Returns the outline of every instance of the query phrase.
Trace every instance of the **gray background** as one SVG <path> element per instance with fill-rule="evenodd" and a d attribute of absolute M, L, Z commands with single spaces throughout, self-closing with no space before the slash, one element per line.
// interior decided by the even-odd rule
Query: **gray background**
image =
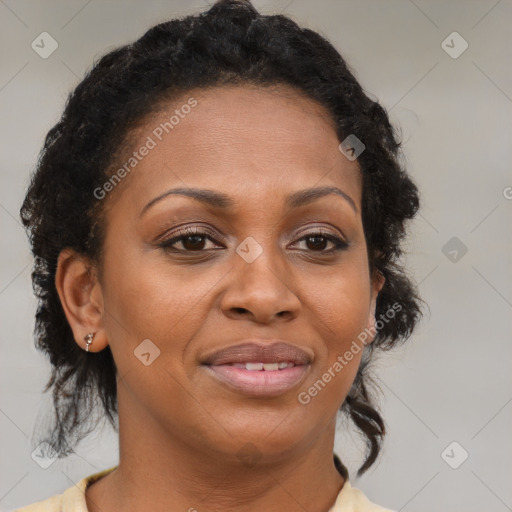
<path fill-rule="evenodd" d="M 511 1 L 347 0 L 255 0 L 256 7 L 266 13 L 283 11 L 300 23 L 327 35 L 351 65 L 364 88 L 387 108 L 393 121 L 401 126 L 406 162 L 422 193 L 423 209 L 412 225 L 405 259 L 430 309 L 415 335 L 403 348 L 384 357 L 379 365 L 383 413 L 390 431 L 378 466 L 359 480 L 354 475 L 361 461 L 362 445 L 357 434 L 340 423 L 336 448 L 350 468 L 352 482 L 376 502 L 399 511 L 488 512 L 512 510 L 512 443 L 510 435 L 512 419 L 511 355 L 512 299 L 511 231 L 512 193 L 512 80 Z M 36 416 L 50 406 L 42 391 L 50 366 L 33 346 L 32 334 L 35 305 L 30 282 L 31 256 L 17 215 L 27 182 L 47 130 L 57 121 L 69 90 L 76 85 L 95 58 L 142 35 L 153 23 L 204 9 L 205 1 L 114 1 L 0 0 L 2 64 L 0 79 L 1 125 L 1 174 L 0 217 L 2 250 L 0 276 L 1 351 L 0 432 L 0 510 L 7 510 L 63 491 L 82 477 L 116 464 L 116 437 L 107 429 L 83 441 L 76 455 L 43 469 L 31 459 L 31 439 Z M 60 46 L 48 59 L 42 59 L 30 46 L 42 31 L 49 32 Z M 452 58 L 440 44 L 456 30 L 470 45 L 458 58 Z M 447 39 L 455 52 L 461 48 L 460 41 Z M 456 470 L 451 467 L 460 464 L 466 451 L 470 455 Z"/>

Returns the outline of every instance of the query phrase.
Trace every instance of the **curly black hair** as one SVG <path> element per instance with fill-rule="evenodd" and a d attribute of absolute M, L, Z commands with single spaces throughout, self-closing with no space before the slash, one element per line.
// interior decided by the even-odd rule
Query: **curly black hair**
<path fill-rule="evenodd" d="M 117 420 L 116 366 L 109 346 L 97 353 L 87 353 L 76 344 L 56 290 L 55 277 L 59 252 L 68 247 L 87 257 L 101 268 L 107 201 L 98 201 L 94 193 L 105 181 L 137 126 L 165 102 L 193 89 L 235 84 L 266 86 L 284 85 L 294 88 L 325 107 L 331 115 L 340 142 L 352 133 L 365 144 L 365 150 L 356 158 L 363 177 L 362 218 L 370 271 L 379 270 L 386 279 L 376 304 L 376 318 L 380 318 L 396 304 L 401 306 L 395 316 L 382 324 L 373 343 L 366 346 L 354 383 L 340 410 L 348 414 L 365 438 L 367 454 L 358 476 L 376 461 L 386 429 L 371 394 L 368 367 L 374 351 L 390 349 L 409 337 L 421 315 L 421 302 L 414 284 L 400 263 L 406 220 L 413 218 L 419 207 L 418 190 L 401 163 L 400 143 L 383 107 L 367 96 L 340 54 L 325 38 L 310 29 L 302 28 L 285 15 L 261 15 L 248 0 L 219 0 L 205 12 L 157 24 L 134 42 L 111 51 L 96 62 L 69 97 L 60 120 L 48 133 L 20 211 L 21 218 L 29 237 L 34 258 L 32 277 L 34 291 L 38 299 L 35 327 L 36 346 L 48 355 L 52 366 L 52 374 L 45 391 L 52 388 L 55 417 L 47 439 L 60 457 L 71 453 L 75 444 L 94 428 L 88 421 L 98 405 L 115 429 Z"/>

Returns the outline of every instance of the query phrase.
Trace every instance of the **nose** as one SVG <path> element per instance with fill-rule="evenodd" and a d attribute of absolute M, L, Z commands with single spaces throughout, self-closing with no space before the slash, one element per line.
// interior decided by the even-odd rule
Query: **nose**
<path fill-rule="evenodd" d="M 230 279 L 229 284 L 221 300 L 221 307 L 224 314 L 230 318 L 235 319 L 245 318 L 257 323 L 267 324 L 280 319 L 289 321 L 297 317 L 302 305 L 300 299 L 293 290 L 293 286 L 286 277 L 285 269 L 271 264 L 264 251 L 253 263 L 248 263 L 242 260 L 237 261 L 230 273 Z"/>

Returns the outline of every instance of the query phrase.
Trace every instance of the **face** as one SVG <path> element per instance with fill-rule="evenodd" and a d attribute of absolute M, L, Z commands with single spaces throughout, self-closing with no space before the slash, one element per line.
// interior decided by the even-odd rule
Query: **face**
<path fill-rule="evenodd" d="M 102 273 L 91 294 L 103 314 L 92 329 L 98 331 L 93 347 L 111 346 L 118 372 L 118 401 L 127 421 L 156 427 L 184 445 L 234 458 L 247 443 L 253 443 L 264 457 L 272 458 L 291 451 L 306 450 L 334 421 L 356 374 L 362 351 L 353 349 L 359 334 L 372 325 L 376 297 L 382 283 L 370 278 L 361 214 L 362 183 L 357 161 L 349 161 L 338 149 L 339 142 L 326 109 L 285 86 L 269 89 L 246 86 L 226 86 L 188 93 L 145 122 L 136 135 L 137 162 L 120 184 L 102 200 L 109 201 Z M 246 369 L 243 362 L 214 365 L 215 352 L 252 341 L 258 346 L 231 352 L 232 359 L 270 357 L 263 370 Z M 296 366 L 275 370 L 271 358 L 295 360 Z M 211 194 L 194 197 L 181 193 L 172 193 L 173 189 L 206 190 Z M 274 353 L 266 350 L 276 339 L 292 346 Z M 176 114 L 171 127 L 162 124 Z M 352 358 L 343 357 L 350 350 Z"/>

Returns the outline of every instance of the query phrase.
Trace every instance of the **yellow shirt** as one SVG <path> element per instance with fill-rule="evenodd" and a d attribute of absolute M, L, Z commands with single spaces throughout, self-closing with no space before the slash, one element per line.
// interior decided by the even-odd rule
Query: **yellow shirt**
<path fill-rule="evenodd" d="M 86 506 L 85 493 L 86 487 L 115 469 L 114 467 L 92 475 L 83 479 L 74 486 L 68 489 L 62 494 L 54 496 L 46 500 L 38 502 L 28 506 L 17 509 L 13 512 L 88 512 Z M 363 493 L 359 489 L 352 487 L 347 478 L 336 500 L 329 512 L 393 512 L 388 509 L 383 508 L 369 501 Z"/>

